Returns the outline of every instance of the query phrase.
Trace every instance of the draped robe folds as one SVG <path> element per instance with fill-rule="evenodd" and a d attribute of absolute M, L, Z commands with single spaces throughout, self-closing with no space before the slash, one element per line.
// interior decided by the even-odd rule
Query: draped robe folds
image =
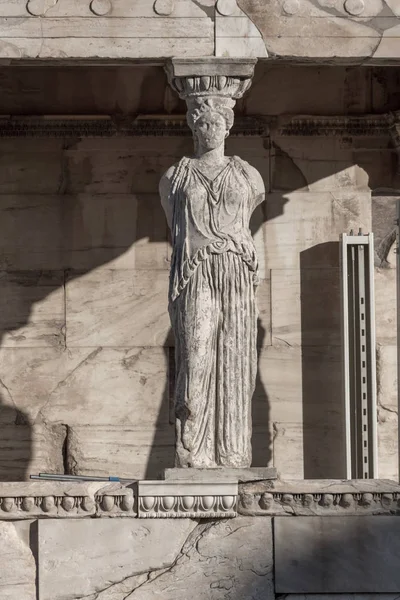
<path fill-rule="evenodd" d="M 194 161 L 184 157 L 176 166 L 172 179 L 169 200 L 173 209 L 172 233 L 173 249 L 169 295 L 169 309 L 176 342 L 176 377 L 175 400 L 176 422 L 176 466 L 206 468 L 221 466 L 243 467 L 251 465 L 251 399 L 255 385 L 257 362 L 256 348 L 257 316 L 255 293 L 257 282 L 257 259 L 248 221 L 256 205 L 257 193 L 248 174 L 248 164 L 237 157 L 232 157 L 218 175 L 211 181 L 196 167 Z"/>

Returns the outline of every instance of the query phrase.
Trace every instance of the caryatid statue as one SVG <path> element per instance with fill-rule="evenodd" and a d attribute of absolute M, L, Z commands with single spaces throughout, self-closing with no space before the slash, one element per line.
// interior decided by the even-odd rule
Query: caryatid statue
<path fill-rule="evenodd" d="M 203 468 L 228 467 L 249 467 L 251 463 L 251 399 L 254 391 L 257 366 L 257 312 L 255 295 L 257 284 L 257 257 L 249 226 L 250 218 L 254 210 L 265 198 L 264 184 L 259 172 L 238 156 L 225 156 L 225 141 L 234 122 L 233 106 L 250 84 L 255 62 L 248 61 L 245 66 L 250 73 L 246 76 L 224 75 L 223 65 L 212 63 L 215 74 L 187 76 L 170 75 L 170 82 L 187 104 L 187 121 L 194 136 L 194 154 L 182 159 L 166 171 L 160 182 L 161 201 L 172 233 L 173 250 L 169 292 L 169 311 L 176 344 L 176 381 L 175 400 L 176 422 L 176 466 Z"/>

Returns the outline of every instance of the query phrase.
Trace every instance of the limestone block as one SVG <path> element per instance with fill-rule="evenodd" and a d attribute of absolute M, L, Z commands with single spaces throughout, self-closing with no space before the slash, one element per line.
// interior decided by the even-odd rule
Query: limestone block
<path fill-rule="evenodd" d="M 294 192 L 282 194 L 275 193 L 267 195 L 267 220 L 265 224 L 266 254 L 266 267 L 272 269 L 318 267 L 339 267 L 339 235 L 352 229 L 358 231 L 360 226 L 365 233 L 371 230 L 371 201 L 369 192 L 361 192 L 351 189 L 345 190 L 337 190 L 330 192 Z"/>
<path fill-rule="evenodd" d="M 339 56 L 372 56 L 382 34 L 378 33 L 367 21 L 358 22 L 349 18 L 343 18 L 342 14 L 324 10 L 322 5 L 306 0 L 300 2 L 284 3 L 274 0 L 268 4 L 268 9 L 261 0 L 255 2 L 248 0 L 239 0 L 238 5 L 260 31 L 263 37 L 268 52 L 275 55 L 292 57 L 296 56 L 325 58 Z M 245 35 L 246 25 L 243 17 L 230 17 L 223 21 L 236 21 L 235 25 L 227 23 L 229 29 L 233 28 Z M 394 16 L 386 22 L 382 21 L 382 28 L 387 29 L 394 25 L 396 20 Z M 333 7 L 331 2 L 328 7 Z M 343 12 L 343 4 L 340 5 Z"/>
<path fill-rule="evenodd" d="M 59 191 L 62 179 L 62 140 L 58 139 L 47 140 L 43 143 L 39 143 L 33 139 L 22 142 L 18 140 L 1 144 L 2 150 L 0 154 L 0 194 L 54 194 Z M 29 207 L 32 215 L 34 203 L 31 203 Z"/>
<path fill-rule="evenodd" d="M 329 115 L 342 114 L 351 107 L 352 113 L 367 113 L 370 109 L 369 101 L 370 75 L 367 69 L 348 67 L 344 69 L 331 68 L 325 69 L 311 65 L 303 66 L 297 65 L 295 69 L 288 65 L 276 65 L 258 62 L 256 73 L 251 88 L 246 94 L 246 109 L 248 114 L 259 115 Z M 310 89 L 318 89 L 318 94 L 310 94 Z M 324 146 L 326 139 L 320 145 L 320 151 L 324 152 Z M 382 107 L 382 112 L 388 109 Z M 275 172 L 275 179 L 279 173 Z M 272 130 L 271 135 L 275 137 Z"/>
<path fill-rule="evenodd" d="M 42 32 L 42 38 L 69 38 L 73 37 L 80 38 L 123 38 L 127 37 L 141 39 L 150 38 L 190 38 L 197 37 L 211 38 L 213 31 L 212 19 L 207 17 L 181 18 L 116 18 L 96 17 L 92 16 L 84 19 L 72 17 L 68 19 L 53 17 L 46 18 L 43 23 L 43 29 L 37 19 L 15 17 L 8 19 L 0 18 L 0 31 L 3 38 L 35 38 Z"/>
<path fill-rule="evenodd" d="M 54 272 L 33 271 L 11 272 L 1 271 L 0 276 L 0 332 L 2 332 L 1 347 L 39 347 L 64 345 L 63 328 L 65 324 L 64 303 L 64 274 L 58 271 Z"/>
<path fill-rule="evenodd" d="M 378 414 L 378 438 L 379 476 L 384 477 L 398 478 L 398 408 L 397 385 L 397 349 L 396 345 L 386 346 L 382 345 L 378 345 L 377 350 L 377 392 Z"/>
<path fill-rule="evenodd" d="M 41 412 L 48 420 L 66 423 L 71 425 L 80 424 L 101 424 L 114 425 L 122 423 L 126 426 L 133 425 L 137 427 L 147 426 L 162 422 L 168 418 L 167 391 L 167 355 L 162 349 L 150 348 L 114 349 L 97 347 L 70 351 L 73 360 L 67 360 L 68 365 L 66 378 L 58 383 L 57 388 L 51 392 L 48 402 Z"/>
<path fill-rule="evenodd" d="M 374 243 L 377 256 L 377 266 L 394 269 L 396 266 L 396 257 L 393 251 L 393 246 L 395 242 L 395 236 L 396 218 L 398 198 L 397 195 L 391 195 L 382 196 L 374 194 L 372 198 L 372 223 L 374 235 Z M 393 173 L 393 165 L 391 162 L 390 169 Z"/>
<path fill-rule="evenodd" d="M 62 423 L 70 425 L 99 424 L 145 427 L 153 427 L 155 423 L 168 423 L 168 393 L 167 370 L 168 360 L 164 350 L 155 348 L 78 348 L 67 351 L 55 349 L 8 349 L 0 350 L 1 375 L 2 385 L 0 389 L 3 405 L 8 407 L 8 413 L 15 416 L 15 407 L 24 414 L 24 418 L 31 422 L 43 420 L 52 423 Z"/>
<path fill-rule="evenodd" d="M 18 598 L 22 600 L 36 600 L 36 571 L 35 560 L 29 545 L 29 528 L 32 523 L 26 522 L 22 523 L 12 522 L 0 522 L 0 561 L 2 566 L 0 570 L 0 593 L 2 600 L 14 600 Z"/>
<path fill-rule="evenodd" d="M 276 592 L 281 593 L 388 593 L 397 592 L 400 588 L 400 575 L 396 566 L 399 549 L 399 532 L 400 522 L 397 517 L 378 518 L 370 516 L 341 519 L 334 517 L 306 517 L 298 519 L 275 518 L 274 523 Z"/>
<path fill-rule="evenodd" d="M 44 15 L 47 17 L 68 17 L 72 16 L 87 17 L 93 16 L 93 12 L 90 9 L 90 2 L 83 3 L 79 0 L 70 0 L 61 3 L 56 0 L 48 0 L 44 4 L 45 8 Z M 156 15 L 152 4 L 145 0 L 136 0 L 134 5 L 124 0 L 112 0 L 112 10 L 109 14 L 116 17 L 155 17 Z M 173 4 L 173 10 L 171 14 L 176 17 L 205 17 L 205 11 L 194 3 L 183 0 L 175 0 Z M 25 0 L 14 0 L 11 6 L 6 0 L 0 0 L 0 15 L 8 17 L 13 16 L 27 17 L 26 3 Z M 31 5 L 33 0 L 29 0 Z"/>
<path fill-rule="evenodd" d="M 0 426 L 0 480 L 5 481 L 17 481 L 29 479 L 30 474 L 36 474 L 40 472 L 64 472 L 63 455 L 63 447 L 66 431 L 64 425 L 26 424 L 2 424 Z M 0 418 L 6 412 L 0 404 Z"/>
<path fill-rule="evenodd" d="M 175 451 L 175 430 L 172 425 L 165 424 L 157 426 L 137 429 L 122 426 L 74 426 L 69 428 L 66 451 L 67 461 L 70 472 L 77 474 L 108 476 L 112 475 L 124 478 L 141 479 L 156 478 L 164 468 L 172 467 L 174 463 Z"/>
<path fill-rule="evenodd" d="M 396 270 L 389 268 L 383 268 L 379 269 L 375 269 L 375 274 L 374 278 L 375 286 L 375 308 L 376 330 L 376 338 L 378 343 L 385 345 L 395 345 L 397 341 L 397 311 L 396 288 Z"/>
<path fill-rule="evenodd" d="M 292 348 L 284 345 L 262 349 L 259 359 L 259 373 L 260 381 L 252 401 L 259 404 L 261 409 L 266 397 L 269 405 L 271 422 L 292 423 L 296 422 L 300 423 L 306 420 L 306 424 L 318 425 L 333 423 L 341 419 L 342 407 L 338 400 L 341 396 L 342 377 L 341 354 L 339 347 L 318 347 Z"/>
<path fill-rule="evenodd" d="M 99 594 L 106 589 L 111 593 L 112 587 L 141 574 L 170 567 L 179 556 L 182 547 L 190 535 L 196 528 L 196 522 L 189 519 L 151 521 L 114 519 L 74 521 L 51 520 L 39 521 L 39 591 L 41 600 L 75 600 L 79 597 Z M 118 598 L 122 599 L 125 595 L 121 594 Z"/>
<path fill-rule="evenodd" d="M 300 423 L 280 423 L 274 422 L 273 463 L 281 477 L 294 479 L 331 477 L 333 479 L 339 479 L 346 476 L 344 449 L 344 433 L 343 426 L 339 423 L 317 425 L 308 425 Z"/>
<path fill-rule="evenodd" d="M 314 192 L 320 191 L 325 192 L 333 190 L 369 190 L 368 185 L 369 181 L 368 174 L 354 159 L 354 147 L 347 142 L 343 136 L 313 136 L 283 136 L 272 134 L 272 140 L 273 150 L 271 158 L 272 172 L 272 191 L 304 189 Z"/>
<path fill-rule="evenodd" d="M 302 415 L 301 395 L 302 373 L 301 353 L 300 349 L 281 346 L 264 348 L 259 354 L 258 369 L 258 376 L 255 392 L 253 396 L 253 423 L 263 423 L 266 419 L 270 422 L 279 421 L 286 422 L 301 421 Z"/>
<path fill-rule="evenodd" d="M 378 344 L 377 349 L 377 393 L 378 407 L 381 411 L 386 412 L 386 417 L 396 414 L 397 406 L 397 349 L 395 345 L 386 345 Z"/>
<path fill-rule="evenodd" d="M 111 270 L 103 268 L 79 277 L 75 271 L 72 278 L 67 280 L 66 293 L 66 315 L 67 331 L 66 342 L 69 347 L 101 346 L 106 347 L 124 347 L 159 346 L 173 343 L 173 337 L 170 333 L 170 321 L 168 313 L 168 275 L 166 271 Z"/>
<path fill-rule="evenodd" d="M 47 194 L 36 195 L 28 193 L 15 195 L 9 194 L 1 196 L 0 211 L 1 234 L 0 239 L 0 266 L 2 270 L 55 269 L 62 269 L 62 251 L 60 245 L 62 238 L 62 231 L 59 214 L 60 208 L 60 197 Z M 38 156 L 47 173 L 48 167 L 47 163 L 39 152 Z M 33 177 L 38 178 L 37 170 Z M 20 174 L 19 179 L 23 180 Z M 42 179 L 46 180 L 45 175 Z"/>
<path fill-rule="evenodd" d="M 168 269 L 167 227 L 161 209 L 158 195 L 112 195 L 83 194 L 78 196 L 66 196 L 64 202 L 66 215 L 60 219 L 63 230 L 69 232 L 66 237 L 64 233 L 63 252 L 63 265 L 73 269 L 91 269 L 106 264 L 112 268 Z"/>
<path fill-rule="evenodd" d="M 40 195 L 3 195 L 0 207 L 1 236 L 0 245 L 0 269 L 43 270 L 68 268 L 79 269 L 93 269 L 104 264 L 114 268 L 168 269 L 167 227 L 161 209 L 158 195 L 146 195 L 104 194 L 100 195 L 82 194 L 77 196 L 44 194 Z"/>
<path fill-rule="evenodd" d="M 300 271 L 285 269 L 272 271 L 271 276 L 272 311 L 272 341 L 273 345 L 283 344 L 313 346 L 337 346 L 341 345 L 340 302 L 340 276 L 339 269 L 310 269 L 306 268 Z"/>

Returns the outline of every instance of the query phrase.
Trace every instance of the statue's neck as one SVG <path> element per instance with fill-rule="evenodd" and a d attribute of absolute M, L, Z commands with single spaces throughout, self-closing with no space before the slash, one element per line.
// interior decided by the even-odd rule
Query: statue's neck
<path fill-rule="evenodd" d="M 206 166 L 207 165 L 214 166 L 222 163 L 226 161 L 224 144 L 220 144 L 222 145 L 212 150 L 206 150 L 201 148 L 201 147 L 197 149 L 195 156 L 198 160 L 200 162 Z"/>

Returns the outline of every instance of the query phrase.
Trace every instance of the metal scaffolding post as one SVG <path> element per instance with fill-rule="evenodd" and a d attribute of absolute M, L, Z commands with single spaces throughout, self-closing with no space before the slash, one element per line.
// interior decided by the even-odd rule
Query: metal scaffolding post
<path fill-rule="evenodd" d="M 342 329 L 343 359 L 344 406 L 346 435 L 345 470 L 347 479 L 366 479 L 378 477 L 377 454 L 376 368 L 375 310 L 374 295 L 374 249 L 372 233 L 364 235 L 360 231 L 358 235 L 341 234 Z"/>

